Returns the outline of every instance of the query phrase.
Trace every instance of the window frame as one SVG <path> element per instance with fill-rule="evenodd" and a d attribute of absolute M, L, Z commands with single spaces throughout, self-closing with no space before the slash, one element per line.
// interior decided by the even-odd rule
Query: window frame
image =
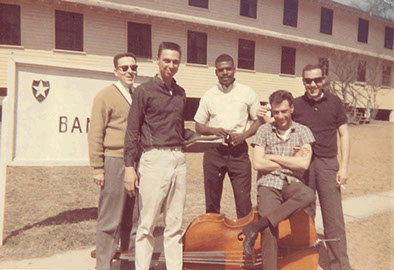
<path fill-rule="evenodd" d="M 366 19 L 359 18 L 358 25 L 358 33 L 357 40 L 358 42 L 368 44 L 369 26 L 369 20 L 364 20 Z"/>
<path fill-rule="evenodd" d="M 187 63 L 194 64 L 207 65 L 207 55 L 208 37 L 207 33 L 198 31 L 188 30 L 187 33 Z M 196 39 L 200 39 L 198 38 L 202 38 L 201 43 L 197 44 Z M 202 43 L 202 48 L 197 45 L 201 45 Z M 198 59 L 201 57 L 203 59 Z"/>
<path fill-rule="evenodd" d="M 330 9 L 325 7 L 321 7 L 320 29 L 320 33 L 331 35 L 332 35 L 333 25 L 333 19 L 334 13 L 333 9 Z"/>
<path fill-rule="evenodd" d="M 195 7 L 208 9 L 209 7 L 209 0 L 189 0 L 188 3 L 189 6 L 191 6 Z"/>
<path fill-rule="evenodd" d="M 21 46 L 21 7 L 20 5 L 4 3 L 0 3 L 0 10 L 4 8 L 4 13 L 7 16 L 0 16 L 0 27 L 0 45 Z M 6 22 L 5 19 L 10 19 L 11 21 Z"/>
<path fill-rule="evenodd" d="M 152 24 L 147 24 L 129 21 L 127 23 L 127 52 L 131 52 L 135 54 L 137 58 L 152 59 Z M 138 31 L 134 31 L 131 26 L 135 26 Z M 138 39 L 134 41 L 132 38 Z"/>
<path fill-rule="evenodd" d="M 255 60 L 256 44 L 255 40 L 250 40 L 239 38 L 238 41 L 238 59 L 237 68 L 248 70 L 255 70 Z M 253 48 L 252 52 L 244 51 L 242 51 L 242 49 L 253 44 Z M 245 44 L 240 44 L 243 43 Z"/>
<path fill-rule="evenodd" d="M 257 19 L 257 0 L 240 0 L 240 16 L 245 17 Z M 249 8 L 246 8 L 247 7 Z"/>
<path fill-rule="evenodd" d="M 71 51 L 84 52 L 84 15 L 81 13 L 67 11 L 55 9 L 55 50 L 67 50 Z M 76 21 L 80 19 L 80 22 Z M 67 35 L 71 35 L 67 38 Z"/>
<path fill-rule="evenodd" d="M 283 25 L 294 27 L 296 28 L 298 23 L 298 0 L 284 0 L 283 11 Z M 295 9 L 292 8 L 294 8 L 295 6 Z"/>
<path fill-rule="evenodd" d="M 281 61 L 280 74 L 293 75 L 295 75 L 296 57 L 296 48 L 293 47 L 283 46 L 281 48 Z M 293 54 L 289 56 L 289 53 Z M 290 64 L 291 66 L 287 65 Z M 291 61 L 288 60 L 293 60 Z"/>
<path fill-rule="evenodd" d="M 385 28 L 384 43 L 384 48 L 388 49 L 393 50 L 393 42 L 394 28 L 386 26 Z M 391 34 L 391 39 L 390 37 Z"/>

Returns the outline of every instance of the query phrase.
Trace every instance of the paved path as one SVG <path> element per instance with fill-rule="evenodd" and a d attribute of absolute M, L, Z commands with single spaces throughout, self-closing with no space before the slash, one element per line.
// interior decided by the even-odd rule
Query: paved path
<path fill-rule="evenodd" d="M 18 261 L 8 261 L 0 263 L 0 269 L 56 269 L 79 270 L 95 270 L 95 260 L 90 258 L 90 251 L 95 248 L 93 247 L 87 249 L 70 251 L 62 254 L 58 254 L 51 257 L 46 258 L 30 259 Z M 343 202 L 346 223 L 361 221 L 363 219 L 375 215 L 381 214 L 394 208 L 394 190 L 375 194 L 366 195 L 361 197 L 345 199 Z M 322 224 L 320 211 L 317 211 L 316 222 L 317 232 L 322 233 Z M 323 269 L 319 267 L 318 269 Z"/>

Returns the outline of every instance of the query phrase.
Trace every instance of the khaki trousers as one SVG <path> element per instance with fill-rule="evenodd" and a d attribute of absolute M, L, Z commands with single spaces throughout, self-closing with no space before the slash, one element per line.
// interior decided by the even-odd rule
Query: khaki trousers
<path fill-rule="evenodd" d="M 152 149 L 143 153 L 141 157 L 138 171 L 140 179 L 139 197 L 140 217 L 136 238 L 136 252 L 135 265 L 137 270 L 148 270 L 151 262 L 154 245 L 153 231 L 155 227 L 156 220 L 162 208 L 165 226 L 164 233 L 164 252 L 167 269 L 176 270 L 181 270 L 183 265 L 183 260 L 182 237 L 183 233 L 182 228 L 183 214 L 186 196 L 186 162 L 184 152 L 176 150 Z"/>

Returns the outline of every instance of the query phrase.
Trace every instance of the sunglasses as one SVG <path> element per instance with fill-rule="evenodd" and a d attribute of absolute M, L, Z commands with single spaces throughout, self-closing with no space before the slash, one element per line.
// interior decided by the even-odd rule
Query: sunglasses
<path fill-rule="evenodd" d="M 129 68 L 133 71 L 137 71 L 138 67 L 138 65 L 124 65 L 116 67 L 123 72 L 125 72 L 129 70 Z"/>
<path fill-rule="evenodd" d="M 315 84 L 321 83 L 323 81 L 324 77 L 319 77 L 315 78 L 311 78 L 313 79 L 305 78 L 304 81 L 306 84 L 312 84 L 310 83 L 315 82 Z"/>

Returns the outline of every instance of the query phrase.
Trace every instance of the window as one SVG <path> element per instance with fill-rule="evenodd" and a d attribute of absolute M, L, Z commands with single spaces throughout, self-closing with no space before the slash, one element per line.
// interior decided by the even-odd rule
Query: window
<path fill-rule="evenodd" d="M 208 0 L 189 0 L 189 5 L 192 6 L 203 8 L 208 8 Z"/>
<path fill-rule="evenodd" d="M 7 96 L 7 88 L 1 87 L 0 88 L 0 96 Z"/>
<path fill-rule="evenodd" d="M 60 49 L 78 51 L 83 51 L 83 15 L 78 13 L 67 12 L 58 10 L 55 10 L 55 48 Z"/>
<path fill-rule="evenodd" d="M 148 58 L 152 58 L 152 51 L 151 46 L 152 48 L 151 31 L 151 25 L 147 24 L 143 24 L 131 22 L 128 22 L 128 52 L 134 53 L 137 57 Z"/>
<path fill-rule="evenodd" d="M 358 31 L 358 41 L 364 43 L 368 43 L 368 36 L 369 22 L 370 21 L 359 18 Z"/>
<path fill-rule="evenodd" d="M 190 63 L 203 64 L 207 64 L 207 34 L 205 33 L 198 32 L 192 31 L 188 31 L 188 35 L 187 56 L 187 62 Z"/>
<path fill-rule="evenodd" d="M 384 44 L 384 48 L 391 49 L 392 51 L 393 47 L 393 28 L 389 27 L 385 27 L 385 35 Z"/>
<path fill-rule="evenodd" d="M 359 61 L 358 65 L 357 74 L 357 81 L 362 82 L 366 82 L 366 61 Z"/>
<path fill-rule="evenodd" d="M 286 25 L 294 27 L 297 27 L 298 7 L 298 0 L 284 0 L 284 5 L 283 20 L 283 24 Z"/>
<path fill-rule="evenodd" d="M 254 18 L 256 18 L 257 14 L 257 0 L 241 0 L 240 3 L 240 15 L 243 16 Z"/>
<path fill-rule="evenodd" d="M 319 65 L 322 67 L 323 71 L 323 76 L 328 76 L 329 72 L 329 62 L 328 58 L 319 58 Z"/>
<path fill-rule="evenodd" d="M 239 39 L 238 48 L 238 68 L 240 68 L 254 70 L 255 47 L 255 41 L 249 40 Z"/>
<path fill-rule="evenodd" d="M 0 44 L 15 45 L 21 45 L 21 39 L 20 18 L 20 6 L 18 5 L 0 4 Z"/>
<path fill-rule="evenodd" d="M 321 16 L 320 29 L 320 33 L 322 33 L 332 35 L 333 16 L 333 10 L 331 9 L 326 8 L 322 7 L 321 10 Z"/>
<path fill-rule="evenodd" d="M 390 86 L 391 82 L 391 66 L 383 66 L 382 75 L 382 85 L 386 86 Z"/>
<path fill-rule="evenodd" d="M 281 72 L 279 73 L 286 74 L 295 75 L 295 67 L 296 53 L 296 49 L 291 47 L 282 47 L 281 62 Z"/>

